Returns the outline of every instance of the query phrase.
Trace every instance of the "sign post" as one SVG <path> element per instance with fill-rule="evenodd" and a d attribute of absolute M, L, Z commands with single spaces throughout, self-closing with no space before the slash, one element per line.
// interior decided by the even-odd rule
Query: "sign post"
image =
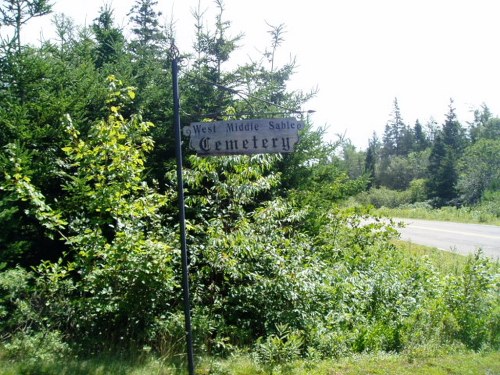
<path fill-rule="evenodd" d="M 183 179 L 182 152 L 180 113 L 180 107 L 178 83 L 178 55 L 174 50 L 172 61 L 173 94 L 174 110 L 174 123 L 176 143 L 177 174 L 178 196 L 179 218 L 180 225 L 181 251 L 182 273 L 182 281 L 184 305 L 185 325 L 185 330 L 187 345 L 187 354 L 189 375 L 194 375 L 194 357 L 191 322 L 191 314 L 189 288 L 188 257 L 186 239 L 185 210 L 185 205 Z"/>
<path fill-rule="evenodd" d="M 299 140 L 299 131 L 304 128 L 304 123 L 293 118 L 271 118 L 269 119 L 252 119 L 211 122 L 194 122 L 182 129 L 183 134 L 190 137 L 190 146 L 197 151 L 198 156 L 223 155 L 245 155 L 269 153 L 291 153 Z M 194 375 L 194 358 L 189 289 L 188 257 L 186 241 L 185 206 L 183 181 L 182 148 L 178 78 L 178 53 L 174 45 L 172 48 L 172 66 L 174 117 L 176 148 L 179 216 L 181 247 L 183 297 L 184 301 L 185 327 L 189 375 Z"/>

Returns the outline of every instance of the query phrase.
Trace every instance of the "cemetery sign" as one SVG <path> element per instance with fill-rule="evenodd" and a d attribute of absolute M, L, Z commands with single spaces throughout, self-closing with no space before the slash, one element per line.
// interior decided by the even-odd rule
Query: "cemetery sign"
<path fill-rule="evenodd" d="M 298 131 L 304 128 L 304 123 L 293 118 L 283 118 L 281 119 L 258 119 L 234 120 L 211 122 L 195 122 L 183 128 L 184 135 L 190 137 L 190 145 L 200 156 L 219 155 L 259 154 L 264 153 L 289 153 L 293 151 L 295 145 L 299 140 Z"/>

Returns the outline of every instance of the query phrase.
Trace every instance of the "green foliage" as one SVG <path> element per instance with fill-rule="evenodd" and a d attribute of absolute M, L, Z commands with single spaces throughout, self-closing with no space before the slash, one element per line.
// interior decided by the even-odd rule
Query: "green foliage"
<path fill-rule="evenodd" d="M 412 130 L 403 122 L 397 100 L 395 100 L 393 112 L 384 132 L 383 144 L 379 146 L 376 134 L 370 141 L 365 160 L 365 167 L 371 178 L 370 187 L 384 187 L 396 190 L 410 189 L 411 181 L 425 179 L 425 198 L 419 193 L 417 198 L 412 190 L 412 203 L 427 200 L 436 208 L 448 205 L 477 205 L 486 190 L 497 190 L 496 167 L 499 163 L 497 159 L 496 143 L 500 121 L 494 118 L 486 105 L 474 111 L 474 121 L 469 124 L 468 133 L 458 120 L 452 99 L 444 122 L 440 128 L 431 120 L 427 125 L 425 130 L 418 120 Z"/>
<path fill-rule="evenodd" d="M 46 261 L 39 265 L 36 287 L 28 292 L 28 311 L 39 311 L 33 320 L 37 323 L 34 336 L 48 325 L 60 327 L 68 337 L 78 337 L 82 345 L 88 340 L 98 346 L 106 342 L 119 345 L 122 340 L 127 346 L 143 342 L 148 335 L 147 328 L 153 325 L 159 312 L 172 305 L 177 283 L 172 265 L 179 258 L 174 248 L 176 241 L 171 230 L 163 227 L 163 209 L 171 198 L 160 195 L 143 180 L 145 155 L 152 147 L 153 143 L 146 133 L 152 124 L 141 121 L 139 114 L 126 119 L 119 112 L 136 96 L 132 87 L 123 87 L 120 81 L 110 76 L 108 101 L 109 117 L 91 126 L 86 138 L 81 137 L 68 117 L 66 125 L 69 143 L 63 150 L 67 153 L 64 189 L 68 193 L 60 204 L 64 209 L 63 213 L 53 211 L 29 179 L 16 170 L 5 179 L 12 184 L 6 187 L 17 195 L 16 200 L 25 201 L 34 208 L 33 216 L 39 224 L 51 230 L 57 229 L 63 232 L 67 248 L 66 256 L 57 262 Z M 46 301 L 44 310 L 37 309 L 39 301 Z M 62 310 L 66 313 L 65 319 L 60 319 Z M 14 168 L 19 168 L 15 158 L 13 158 Z M 143 312 L 146 305 L 149 313 Z"/>
<path fill-rule="evenodd" d="M 427 186 L 428 198 L 432 200 L 433 206 L 438 207 L 438 208 L 452 202 L 451 201 L 456 197 L 456 191 L 455 187 L 457 176 L 454 154 L 450 150 L 440 135 L 438 136 L 433 146 L 429 159 L 428 174 L 430 177 L 427 181 Z"/>
<path fill-rule="evenodd" d="M 92 29 L 95 35 L 97 43 L 95 50 L 95 63 L 98 68 L 100 68 L 107 64 L 111 64 L 117 61 L 120 55 L 124 53 L 125 41 L 122 31 L 113 25 L 113 11 L 109 5 L 105 5 L 100 10 L 98 17 L 94 20 L 94 24 L 92 25 Z"/>
<path fill-rule="evenodd" d="M 468 204 L 474 204 L 479 202 L 481 198 L 487 190 L 500 190 L 500 140 L 486 139 L 481 139 L 470 146 L 466 148 L 458 166 L 459 174 L 457 185 L 457 189 L 461 194 L 463 201 Z"/>
<path fill-rule="evenodd" d="M 7 44 L 15 45 L 17 52 L 21 52 L 21 29 L 30 19 L 48 14 L 52 11 L 52 4 L 50 4 L 48 0 L 2 0 L 0 3 L 0 25 L 14 27 L 14 32 L 12 38 Z"/>
<path fill-rule="evenodd" d="M 411 150 L 413 139 L 413 134 L 410 128 L 403 121 L 397 98 L 394 98 L 394 108 L 391 114 L 391 118 L 386 125 L 383 140 L 383 158 L 387 159 L 393 156 L 398 156 L 407 155 Z"/>
<path fill-rule="evenodd" d="M 366 192 L 362 192 L 356 196 L 356 201 L 366 205 L 371 205 L 377 208 L 385 207 L 390 208 L 396 208 L 401 206 L 412 202 L 412 196 L 413 194 L 409 191 L 401 191 L 393 190 L 383 187 L 375 189 L 373 188 Z"/>
<path fill-rule="evenodd" d="M 444 298 L 458 324 L 454 335 L 469 348 L 476 350 L 489 345 L 496 349 L 500 343 L 500 316 L 499 312 L 500 300 L 500 282 L 498 276 L 498 265 L 493 265 L 485 258 L 481 257 L 480 251 L 471 256 L 465 266 L 464 273 L 457 278 L 450 281 L 445 290 Z"/>
<path fill-rule="evenodd" d="M 390 209 L 386 207 L 377 210 L 378 214 L 388 217 L 396 217 L 435 220 L 450 221 L 468 223 L 479 223 L 496 225 L 500 225 L 500 214 L 498 208 L 498 194 L 492 194 L 491 198 L 487 195 L 484 201 L 481 205 L 473 207 L 451 207 L 447 206 L 435 209 L 429 204 L 424 202 L 400 206 L 394 209 Z"/>
<path fill-rule="evenodd" d="M 163 45 L 173 34 L 158 27 L 156 1 L 137 1 L 131 13 L 135 40 L 127 44 L 120 29 L 113 26 L 111 9 L 105 8 L 92 28 L 77 34 L 64 17 L 58 20 L 59 45 L 46 44 L 38 50 L 26 48 L 15 54 L 7 50 L 0 58 L 0 125 L 1 154 L 0 199 L 0 334 L 2 354 L 21 362 L 29 355 L 34 361 L 56 363 L 61 355 L 115 352 L 133 356 L 160 354 L 164 358 L 177 358 L 184 352 L 184 327 L 180 280 L 180 261 L 172 139 L 171 76 L 164 73 L 169 60 Z M 498 348 L 498 267 L 478 254 L 460 273 L 448 274 L 421 257 L 404 255 L 389 241 L 397 235 L 392 224 L 377 219 L 368 208 L 339 208 L 339 203 L 366 188 L 368 177 L 364 175 L 363 154 L 346 143 L 325 144 L 322 129 L 314 130 L 308 118 L 295 154 L 200 158 L 190 155 L 186 158 L 185 179 L 190 279 L 196 352 L 229 355 L 254 347 L 262 371 L 292 373 L 292 364 L 304 357 L 316 360 L 355 353 L 384 351 L 414 353 L 433 347 Z M 284 26 L 270 27 L 271 45 L 259 60 L 226 72 L 223 68 L 237 47 L 239 36 L 231 37 L 222 2 L 218 0 L 214 31 L 205 28 L 201 12 L 195 12 L 197 32 L 196 53 L 189 68 L 181 69 L 183 123 L 198 118 L 255 117 L 271 113 L 296 113 L 314 93 L 291 92 L 286 88 L 295 66 L 294 60 L 280 67 L 275 58 L 283 39 Z M 456 168 L 456 155 L 447 153 L 461 131 L 450 110 L 449 121 L 431 150 L 424 150 L 425 136 L 416 124 L 414 131 L 403 123 L 397 102 L 383 153 L 374 136 L 367 169 L 376 185 L 386 173 L 393 185 L 398 174 L 401 191 L 373 189 L 361 196 L 369 204 L 393 206 L 421 200 L 428 186 L 423 174 L 429 153 L 429 167 L 444 173 L 443 161 Z M 477 129 L 478 145 L 496 128 L 487 120 Z M 482 203 L 495 205 L 494 182 L 486 187 L 492 195 Z M 110 76 L 104 85 L 102 76 L 108 72 L 120 72 Z M 444 187 L 444 177 L 431 194 Z M 344 146 L 343 158 L 339 156 L 338 146 Z M 470 147 L 467 160 L 475 160 Z M 33 266 L 30 271 L 15 265 Z M 36 372 L 36 364 L 25 371 Z"/>
<path fill-rule="evenodd" d="M 275 370 L 275 368 L 279 366 L 281 371 L 282 370 L 289 372 L 292 367 L 292 362 L 300 358 L 302 346 L 303 346 L 303 335 L 297 331 L 291 331 L 286 324 L 276 325 L 276 334 L 272 334 L 267 337 L 265 341 L 257 340 L 255 354 L 257 361 L 264 364 L 270 371 L 271 375 Z"/>
<path fill-rule="evenodd" d="M 176 284 L 172 267 L 176 254 L 173 249 L 175 241 L 170 230 L 163 228 L 161 211 L 170 199 L 161 195 L 143 181 L 145 155 L 153 146 L 152 140 L 146 134 L 152 124 L 142 121 L 140 115 L 133 115 L 127 120 L 121 114 L 121 110 L 136 96 L 132 87 L 123 87 L 120 81 L 109 77 L 110 89 L 108 98 L 109 116 L 91 127 L 87 139 L 82 139 L 70 120 L 66 124 L 71 143 L 64 148 L 69 160 L 68 183 L 64 186 L 69 195 L 66 201 L 66 214 L 71 217 L 68 240 L 72 261 L 67 265 L 79 273 L 79 280 L 75 287 L 84 298 L 77 299 L 79 333 L 88 338 L 100 337 L 118 344 L 120 340 L 141 342 L 146 334 L 146 328 L 153 323 L 158 312 L 171 304 L 171 297 Z M 148 313 L 144 312 L 144 306 L 148 306 Z"/>
<path fill-rule="evenodd" d="M 205 346 L 210 347 L 227 337 L 232 344 L 247 344 L 271 330 L 280 322 L 287 322 L 295 327 L 301 326 L 303 310 L 308 308 L 308 302 L 313 296 L 317 275 L 303 270 L 308 264 L 310 245 L 307 238 L 293 230 L 301 216 L 287 202 L 280 198 L 259 202 L 279 180 L 270 170 L 277 157 L 263 155 L 254 157 L 190 158 L 191 167 L 187 174 L 186 180 L 190 193 L 187 197 L 188 215 L 192 216 L 190 223 L 196 235 L 190 246 L 194 290 L 193 299 L 195 305 L 206 307 L 198 312 L 213 320 L 215 343 L 206 342 Z M 259 242 L 258 238 L 267 238 Z"/>
<path fill-rule="evenodd" d="M 22 361 L 25 369 L 30 372 L 39 368 L 40 363 L 48 364 L 60 361 L 68 355 L 70 351 L 68 345 L 62 341 L 61 334 L 57 331 L 51 330 L 44 332 L 39 332 L 29 335 L 22 333 L 16 334 L 4 347 L 6 357 L 14 361 Z"/>

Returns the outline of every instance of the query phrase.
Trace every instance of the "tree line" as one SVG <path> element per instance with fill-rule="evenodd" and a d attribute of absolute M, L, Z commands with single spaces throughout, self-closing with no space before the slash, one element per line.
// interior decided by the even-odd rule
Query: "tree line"
<path fill-rule="evenodd" d="M 43 0 L 1 0 L 0 25 L 12 29 L 11 37 L 3 36 L 0 47 L 0 352 L 32 366 L 39 361 L 73 354 L 86 355 L 111 351 L 138 353 L 150 352 L 174 358 L 184 351 L 184 336 L 173 134 L 172 76 L 170 70 L 175 34 L 174 25 L 160 26 L 156 0 L 136 0 L 130 11 L 131 37 L 114 23 L 112 7 L 104 5 L 89 27 L 79 27 L 63 14 L 53 16 L 57 39 L 35 47 L 21 43 L 21 29 L 30 19 L 50 13 L 51 5 Z M 227 355 L 250 347 L 258 361 L 270 365 L 300 357 L 315 359 L 369 351 L 401 351 L 431 343 L 438 345 L 463 345 L 471 349 L 498 348 L 498 321 L 494 266 L 479 254 L 470 260 L 463 275 L 444 275 L 420 258 L 402 255 L 389 240 L 396 235 L 390 224 L 369 221 L 370 207 L 345 207 L 340 203 L 380 182 L 382 159 L 391 166 L 394 160 L 438 146 L 422 131 L 422 149 L 412 151 L 399 140 L 403 130 L 396 130 L 397 141 L 373 149 L 374 171 L 367 167 L 355 176 L 346 155 L 338 156 L 342 142 L 327 143 L 306 116 L 296 152 L 285 155 L 226 156 L 202 158 L 185 149 L 186 207 L 195 346 L 197 353 Z M 203 120 L 259 118 L 299 112 L 314 92 L 290 91 L 287 87 L 295 68 L 295 60 L 280 64 L 274 57 L 283 40 L 284 25 L 269 28 L 269 42 L 260 59 L 230 69 L 226 66 L 243 36 L 232 36 L 222 0 L 215 1 L 216 18 L 208 23 L 200 9 L 193 11 L 195 32 L 192 52 L 179 51 L 185 63 L 180 74 L 182 124 Z M 478 144 L 490 130 L 489 119 L 477 129 Z M 453 126 L 441 135 L 444 150 L 455 131 Z"/>
<path fill-rule="evenodd" d="M 414 202 L 428 201 L 433 207 L 472 205 L 479 203 L 485 195 L 499 190 L 500 176 L 500 119 L 494 116 L 485 104 L 474 110 L 474 120 L 464 127 L 458 120 L 453 100 L 451 100 L 443 124 L 437 124 L 432 118 L 424 127 L 418 119 L 412 127 L 404 121 L 396 98 L 391 116 L 387 123 L 381 140 L 374 134 L 364 155 L 364 170 L 370 177 L 369 187 L 383 187 L 399 191 L 412 190 Z"/>

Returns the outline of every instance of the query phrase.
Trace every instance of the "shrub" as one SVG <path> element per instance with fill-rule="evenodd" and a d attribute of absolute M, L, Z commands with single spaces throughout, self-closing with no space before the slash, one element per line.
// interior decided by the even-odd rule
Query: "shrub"
<path fill-rule="evenodd" d="M 298 331 L 292 331 L 286 324 L 276 325 L 276 333 L 269 335 L 264 341 L 261 337 L 257 342 L 255 348 L 255 356 L 257 361 L 265 365 L 270 371 L 272 373 L 275 367 L 282 366 L 290 366 L 292 361 L 299 359 L 301 355 L 303 343 L 303 339 L 302 334 Z"/>
<path fill-rule="evenodd" d="M 366 192 L 359 194 L 356 198 L 359 202 L 365 205 L 372 205 L 377 208 L 383 207 L 394 208 L 401 206 L 401 205 L 411 203 L 412 199 L 412 194 L 410 190 L 402 191 L 392 190 L 385 187 L 378 188 L 373 188 Z"/>
<path fill-rule="evenodd" d="M 61 333 L 55 330 L 45 330 L 37 332 L 17 332 L 4 346 L 6 357 L 21 362 L 26 366 L 40 365 L 40 363 L 52 363 L 62 359 L 70 354 L 70 350 L 68 344 L 63 341 Z"/>
<path fill-rule="evenodd" d="M 455 333 L 455 337 L 469 348 L 474 350 L 478 350 L 486 346 L 493 346 L 494 350 L 500 341 L 500 319 L 498 308 L 500 301 L 500 281 L 498 277 L 498 264 L 493 263 L 479 251 L 470 256 L 465 266 L 463 274 L 457 277 L 450 277 L 446 287 L 444 297 L 450 311 L 457 321 L 458 327 Z"/>

